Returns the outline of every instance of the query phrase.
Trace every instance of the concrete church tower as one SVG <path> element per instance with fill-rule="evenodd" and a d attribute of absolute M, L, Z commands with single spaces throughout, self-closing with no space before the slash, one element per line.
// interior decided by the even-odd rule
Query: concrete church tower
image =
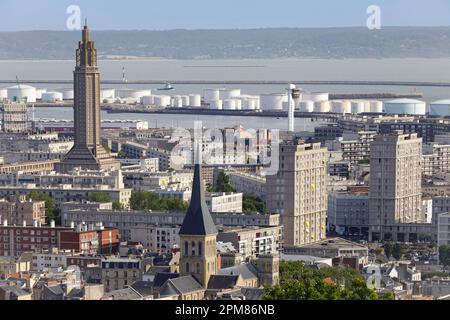
<path fill-rule="evenodd" d="M 74 121 L 75 141 L 74 146 L 56 167 L 57 172 L 66 172 L 71 170 L 76 167 L 84 169 L 98 170 L 105 169 L 120 169 L 120 163 L 111 157 L 104 149 L 101 144 L 101 121 L 100 98 L 100 74 L 97 62 L 97 52 L 91 39 L 90 35 L 90 31 L 86 23 L 82 32 L 82 39 L 76 52 L 76 65 L 74 73 Z"/>

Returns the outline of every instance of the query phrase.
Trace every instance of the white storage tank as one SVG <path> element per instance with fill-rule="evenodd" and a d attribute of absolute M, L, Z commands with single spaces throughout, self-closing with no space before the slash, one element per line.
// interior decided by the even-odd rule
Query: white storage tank
<path fill-rule="evenodd" d="M 201 107 L 201 95 L 197 94 L 192 94 L 190 95 L 189 96 L 189 106 L 196 107 Z"/>
<path fill-rule="evenodd" d="M 235 102 L 236 110 L 242 110 L 242 100 L 240 99 L 235 99 Z"/>
<path fill-rule="evenodd" d="M 220 100 L 220 89 L 212 89 L 208 88 L 210 89 L 204 89 L 203 94 L 205 102 L 215 101 Z"/>
<path fill-rule="evenodd" d="M 299 106 L 300 112 L 313 112 L 314 110 L 314 101 L 308 100 L 304 100 L 300 102 Z"/>
<path fill-rule="evenodd" d="M 115 89 L 103 89 L 101 90 L 100 91 L 100 98 L 101 100 L 108 99 L 115 99 Z M 149 96 L 151 95 L 146 95 Z"/>
<path fill-rule="evenodd" d="M 330 112 L 330 101 L 319 101 L 314 103 L 314 112 L 321 113 L 325 113 Z"/>
<path fill-rule="evenodd" d="M 189 106 L 189 96 L 187 95 L 183 95 L 182 97 L 181 95 L 182 106 Z"/>
<path fill-rule="evenodd" d="M 223 106 L 223 104 L 222 100 L 213 100 L 209 102 L 210 104 L 210 109 L 218 110 L 222 110 Z"/>
<path fill-rule="evenodd" d="M 223 88 L 225 89 L 220 89 L 220 98 L 221 100 L 225 100 L 239 97 L 241 94 L 241 89 L 227 89 Z"/>
<path fill-rule="evenodd" d="M 337 113 L 341 114 L 344 113 L 344 105 L 343 101 L 338 100 L 334 100 L 330 102 L 331 108 L 331 112 L 333 113 Z"/>
<path fill-rule="evenodd" d="M 169 96 L 163 95 L 159 95 L 161 96 L 154 96 L 154 104 L 159 107 L 166 107 L 170 105 L 171 101 L 171 97 Z"/>
<path fill-rule="evenodd" d="M 422 101 L 413 99 L 396 99 L 394 100 L 386 101 L 384 104 L 384 111 L 388 114 L 398 114 L 419 115 L 426 115 L 426 103 Z"/>
<path fill-rule="evenodd" d="M 429 114 L 433 116 L 450 116 L 450 99 L 445 99 L 447 100 L 440 100 L 430 103 L 429 110 Z"/>
<path fill-rule="evenodd" d="M 143 96 L 141 99 L 141 104 L 146 105 L 153 105 L 154 103 L 154 96 L 148 95 L 150 96 Z"/>
<path fill-rule="evenodd" d="M 365 111 L 365 102 L 360 100 L 356 101 L 351 101 L 351 113 L 353 114 L 357 114 L 364 113 Z"/>
<path fill-rule="evenodd" d="M 0 100 L 6 99 L 8 97 L 7 90 L 6 88 L 0 88 Z"/>
<path fill-rule="evenodd" d="M 236 110 L 236 100 L 232 99 L 225 99 L 227 100 L 223 100 L 223 110 Z"/>
<path fill-rule="evenodd" d="M 36 99 L 38 100 L 42 99 L 42 94 L 47 92 L 47 89 L 45 88 L 37 88 L 36 91 Z"/>
<path fill-rule="evenodd" d="M 117 96 L 120 98 L 130 98 L 139 99 L 143 96 L 147 96 L 152 94 L 151 91 L 152 90 L 144 89 L 121 89 L 117 90 Z"/>
<path fill-rule="evenodd" d="M 324 101 L 328 101 L 329 99 L 329 93 L 321 92 L 302 92 L 302 100 L 308 100 L 316 102 Z"/>
<path fill-rule="evenodd" d="M 279 111 L 283 110 L 283 102 L 287 102 L 287 95 L 285 94 L 281 94 L 275 93 L 277 94 L 261 94 L 260 97 L 260 108 L 264 111 Z"/>
<path fill-rule="evenodd" d="M 7 88 L 7 98 L 12 101 L 26 99 L 27 102 L 31 102 L 32 103 L 36 102 L 36 88 L 33 87 L 28 85 L 24 85 L 20 84 L 22 85 L 17 85 Z"/>
<path fill-rule="evenodd" d="M 64 88 L 56 90 L 56 92 L 61 92 L 62 94 L 63 100 L 73 100 L 74 98 L 74 90 L 71 88 Z"/>
<path fill-rule="evenodd" d="M 53 102 L 62 101 L 63 99 L 63 94 L 60 92 L 53 91 L 51 92 L 47 92 L 42 94 L 41 100 L 44 102 Z"/>
<path fill-rule="evenodd" d="M 383 102 L 381 101 L 373 100 L 375 101 L 370 101 L 370 110 L 367 112 L 376 113 L 382 113 L 383 111 Z"/>

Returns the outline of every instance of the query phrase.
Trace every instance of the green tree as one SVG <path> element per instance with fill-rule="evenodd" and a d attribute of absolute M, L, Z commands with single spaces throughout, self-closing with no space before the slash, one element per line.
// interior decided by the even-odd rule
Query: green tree
<path fill-rule="evenodd" d="M 266 210 L 266 206 L 264 201 L 258 197 L 257 197 L 250 195 L 245 195 L 244 193 L 243 200 L 243 211 L 246 212 L 265 212 Z"/>
<path fill-rule="evenodd" d="M 236 192 L 235 188 L 229 183 L 229 178 L 226 174 L 224 170 L 221 170 L 219 173 L 218 178 L 217 176 L 216 186 L 214 189 L 215 192 Z"/>
<path fill-rule="evenodd" d="M 450 246 L 448 245 L 443 245 L 439 247 L 439 259 L 440 263 L 444 265 L 445 267 L 449 267 L 450 265 Z"/>
<path fill-rule="evenodd" d="M 384 252 L 385 254 L 388 259 L 392 256 L 393 250 L 393 246 L 391 242 L 386 242 L 383 246 Z"/>
<path fill-rule="evenodd" d="M 112 207 L 114 210 L 118 210 L 123 209 L 123 205 L 119 202 L 121 201 L 115 201 L 112 203 Z"/>
<path fill-rule="evenodd" d="M 99 203 L 111 202 L 112 200 L 111 196 L 108 194 L 104 192 L 94 192 L 89 195 L 88 200 L 92 202 L 101 202 Z"/>
<path fill-rule="evenodd" d="M 105 144 L 102 144 L 102 146 L 105 150 L 107 153 L 111 153 L 111 150 L 107 143 L 103 143 Z"/>
<path fill-rule="evenodd" d="M 270 300 L 377 300 L 378 296 L 374 290 L 367 288 L 366 279 L 355 270 L 351 269 L 333 268 L 329 268 L 315 269 L 300 262 L 292 262 L 280 261 L 280 284 L 272 288 L 266 287 L 263 293 L 263 299 Z M 332 279 L 332 281 L 325 281 L 325 279 Z"/>
<path fill-rule="evenodd" d="M 122 150 L 120 150 L 117 155 L 118 158 L 123 158 L 121 159 L 127 158 L 127 154 Z"/>
<path fill-rule="evenodd" d="M 177 198 L 166 198 L 162 199 L 158 194 L 152 192 L 142 191 L 132 192 L 130 199 L 130 205 L 131 209 L 136 210 L 157 210 L 180 211 L 185 211 L 189 205 L 181 199 Z"/>
<path fill-rule="evenodd" d="M 392 255 L 396 260 L 400 260 L 402 257 L 404 253 L 404 249 L 401 243 L 396 242 L 393 246 L 392 249 Z"/>
<path fill-rule="evenodd" d="M 34 190 L 29 193 L 28 198 L 33 201 L 44 201 L 45 203 L 45 207 L 46 221 L 47 223 L 53 220 L 57 223 L 59 224 L 60 222 L 60 214 L 59 209 L 56 208 L 54 202 L 53 198 L 47 194 Z"/>

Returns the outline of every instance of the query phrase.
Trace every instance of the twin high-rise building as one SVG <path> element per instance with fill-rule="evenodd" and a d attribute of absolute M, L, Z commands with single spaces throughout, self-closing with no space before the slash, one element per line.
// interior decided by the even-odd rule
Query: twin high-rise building
<path fill-rule="evenodd" d="M 89 28 L 85 24 L 82 34 L 82 39 L 76 52 L 76 65 L 74 73 L 74 120 L 75 142 L 73 147 L 60 163 L 55 166 L 57 171 L 66 172 L 78 167 L 84 169 L 96 170 L 111 169 L 120 169 L 120 163 L 109 155 L 101 145 L 101 121 L 100 98 L 100 74 L 97 62 L 97 52 L 91 39 Z"/>
<path fill-rule="evenodd" d="M 285 143 L 280 146 L 279 169 L 276 175 L 268 176 L 266 184 L 267 208 L 271 212 L 280 214 L 283 227 L 283 241 L 286 246 L 298 246 L 322 240 L 326 238 L 327 186 L 327 149 L 321 147 L 320 143 L 306 144 L 300 141 Z"/>

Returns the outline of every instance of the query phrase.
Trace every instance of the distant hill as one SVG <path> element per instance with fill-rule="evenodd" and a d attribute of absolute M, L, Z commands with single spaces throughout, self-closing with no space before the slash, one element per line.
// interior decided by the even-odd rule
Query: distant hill
<path fill-rule="evenodd" d="M 289 28 L 232 30 L 182 30 L 160 31 L 94 31 L 93 35 L 100 56 L 157 57 L 175 59 L 257 59 L 290 58 L 424 58 L 450 57 L 450 27 L 389 27 L 371 31 L 365 28 L 296 29 Z M 75 49 L 81 32 L 65 31 L 27 31 L 25 32 L 0 32 L 0 59 L 73 59 Z"/>

